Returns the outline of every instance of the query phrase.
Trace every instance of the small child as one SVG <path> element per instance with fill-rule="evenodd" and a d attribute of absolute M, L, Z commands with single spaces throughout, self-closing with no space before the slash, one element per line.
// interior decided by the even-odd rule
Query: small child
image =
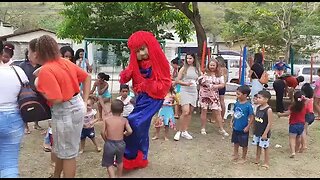
<path fill-rule="evenodd" d="M 52 132 L 51 123 L 50 121 L 52 120 L 49 120 L 48 123 L 49 127 L 48 128 L 45 132 L 46 136 L 45 134 L 43 145 L 43 150 L 46 152 L 51 152 L 52 150 Z"/>
<path fill-rule="evenodd" d="M 255 94 L 252 101 L 253 105 L 253 109 L 254 115 L 258 106 L 259 106 L 257 101 L 258 95 L 259 94 Z"/>
<path fill-rule="evenodd" d="M 320 79 L 319 77 L 315 82 L 314 97 L 313 105 L 315 114 L 317 114 L 318 117 L 317 117 L 319 120 L 320 112 Z M 318 69 L 317 74 L 320 77 L 320 69 Z"/>
<path fill-rule="evenodd" d="M 123 165 L 123 157 L 125 149 L 126 144 L 123 140 L 123 135 L 128 136 L 132 134 L 132 130 L 127 119 L 120 116 L 123 111 L 124 105 L 121 100 L 117 99 L 111 102 L 111 111 L 112 115 L 108 117 L 103 119 L 104 121 L 104 127 L 101 133 L 102 138 L 105 142 L 104 146 L 102 162 L 102 166 L 107 168 L 108 173 L 110 178 L 116 177 L 113 167 L 114 163 L 114 158 L 116 158 L 117 168 L 118 169 L 117 173 L 118 177 L 122 177 Z M 103 105 L 103 101 L 100 97 L 99 102 Z M 105 106 L 102 106 L 104 110 Z"/>
<path fill-rule="evenodd" d="M 95 137 L 95 135 L 94 124 L 99 120 L 95 120 L 95 116 L 97 112 L 92 108 L 94 103 L 94 99 L 90 98 L 89 97 L 87 104 L 87 112 L 84 118 L 84 123 L 83 128 L 81 134 L 81 145 L 79 153 L 82 154 L 85 146 L 85 141 L 87 137 L 91 139 L 96 148 L 96 151 L 99 152 L 102 150 L 100 147 L 98 147 Z"/>
<path fill-rule="evenodd" d="M 303 133 L 304 129 L 305 121 L 305 117 L 307 113 L 311 112 L 309 106 L 306 106 L 306 99 L 300 90 L 294 93 L 294 101 L 293 105 L 289 107 L 289 111 L 287 111 L 283 113 L 278 113 L 279 118 L 280 117 L 285 116 L 289 116 L 290 114 L 289 121 L 289 142 L 291 153 L 290 158 L 294 158 L 297 151 L 298 152 L 303 153 L 300 148 L 301 142 L 301 137 Z"/>
<path fill-rule="evenodd" d="M 269 148 L 271 132 L 271 126 L 273 119 L 273 115 L 272 110 L 268 103 L 268 102 L 271 98 L 271 95 L 269 91 L 263 90 L 259 92 L 258 93 L 257 101 L 259 105 L 257 108 L 254 121 L 254 133 L 252 145 L 257 145 L 257 149 L 256 156 L 255 164 L 259 164 L 260 160 L 260 158 L 262 147 L 264 150 L 264 164 L 261 166 L 267 169 L 269 168 Z"/>
<path fill-rule="evenodd" d="M 302 136 L 301 143 L 301 147 L 300 152 L 302 152 L 307 149 L 307 144 L 308 126 L 310 125 L 314 122 L 315 118 L 315 116 L 313 110 L 313 98 L 314 92 L 313 88 L 312 88 L 310 83 L 305 83 L 301 88 L 301 90 L 303 94 L 307 99 L 306 101 L 306 105 L 310 110 L 310 112 L 306 114 L 305 121 L 306 122 L 304 128 L 304 130 Z"/>
<path fill-rule="evenodd" d="M 50 163 L 52 170 L 50 171 L 54 171 L 55 165 L 55 156 L 52 151 L 53 142 L 52 131 L 51 124 L 51 120 L 48 120 L 48 126 L 49 126 L 45 133 L 46 134 L 44 138 L 43 149 L 45 152 L 49 152 L 51 153 L 50 156 L 51 163 Z M 50 177 L 53 177 L 53 175 L 52 173 Z"/>
<path fill-rule="evenodd" d="M 109 89 L 109 85 L 107 81 L 109 81 L 110 77 L 110 76 L 104 73 L 101 72 L 97 74 L 98 78 L 93 85 L 92 89 L 90 92 L 90 94 L 93 94 L 96 90 L 97 88 L 97 96 L 102 98 L 105 105 L 107 102 L 107 107 L 106 114 L 108 114 L 110 110 L 110 106 L 109 103 L 111 99 L 111 95 L 108 89 Z M 103 115 L 102 108 L 99 102 L 98 107 L 98 113 L 99 111 L 98 118 L 100 120 L 102 120 Z"/>
<path fill-rule="evenodd" d="M 172 85 L 171 87 L 165 98 L 161 109 L 159 110 L 158 117 L 156 120 L 155 125 L 156 130 L 155 135 L 152 139 L 153 140 L 155 140 L 159 138 L 160 128 L 163 126 L 165 126 L 165 134 L 164 138 L 167 142 L 169 140 L 168 137 L 169 127 L 174 129 L 175 127 L 175 122 L 173 106 L 174 106 L 175 96 L 174 88 Z"/>
<path fill-rule="evenodd" d="M 135 103 L 134 101 L 134 97 L 133 99 L 130 95 L 129 97 L 129 86 L 125 84 L 121 84 L 123 85 L 120 85 L 120 96 L 115 99 L 121 100 L 124 104 L 124 107 L 122 115 L 125 118 L 127 118 L 129 114 L 133 111 L 134 107 L 133 104 Z"/>
<path fill-rule="evenodd" d="M 244 85 L 245 86 L 241 86 L 236 90 L 237 101 L 234 106 L 234 113 L 233 117 L 231 121 L 233 129 L 231 142 L 234 143 L 234 151 L 233 156 L 234 156 L 233 160 L 236 161 L 239 157 L 238 153 L 239 147 L 240 145 L 242 148 L 242 160 L 238 163 L 245 163 L 247 154 L 248 147 L 249 133 L 250 127 L 253 123 L 254 118 L 253 113 L 253 109 L 251 103 L 246 99 L 249 95 L 251 90 L 248 86 Z M 250 119 L 249 123 L 248 119 Z"/>

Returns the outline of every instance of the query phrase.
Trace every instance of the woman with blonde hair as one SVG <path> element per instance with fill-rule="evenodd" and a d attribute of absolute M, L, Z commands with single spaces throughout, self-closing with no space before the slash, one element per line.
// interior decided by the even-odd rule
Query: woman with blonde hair
<path fill-rule="evenodd" d="M 191 121 L 191 119 L 192 113 L 197 104 L 198 91 L 197 90 L 197 85 L 196 81 L 200 75 L 200 70 L 198 61 L 196 60 L 196 56 L 195 54 L 187 53 L 185 59 L 184 65 L 183 66 L 179 71 L 178 76 L 176 80 L 176 84 L 180 84 L 181 86 L 180 97 L 180 104 L 182 107 L 182 113 L 180 117 L 178 128 L 178 130 L 173 139 L 177 141 L 181 138 L 179 137 L 181 136 L 187 139 L 193 139 L 193 137 L 189 134 L 187 130 Z"/>
<path fill-rule="evenodd" d="M 208 109 L 212 110 L 212 119 L 216 119 L 218 121 L 219 129 L 220 127 L 219 133 L 223 135 L 224 136 L 229 136 L 229 134 L 224 130 L 223 125 L 223 121 L 221 113 L 221 109 L 222 110 L 220 101 L 219 96 L 219 89 L 223 88 L 225 85 L 224 77 L 221 72 L 220 66 L 218 61 L 214 59 L 209 62 L 206 69 L 206 73 L 204 75 L 200 76 L 198 81 L 200 86 L 199 99 L 200 105 L 202 110 L 201 111 L 201 134 L 206 134 L 205 128 L 207 120 L 207 111 Z"/>

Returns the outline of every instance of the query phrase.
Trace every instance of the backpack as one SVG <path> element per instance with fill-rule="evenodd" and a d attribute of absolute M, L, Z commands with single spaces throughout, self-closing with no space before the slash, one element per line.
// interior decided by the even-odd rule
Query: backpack
<path fill-rule="evenodd" d="M 40 93 L 36 92 L 30 87 L 29 83 L 23 83 L 19 75 L 13 66 L 11 66 L 15 72 L 20 82 L 21 86 L 21 88 L 18 97 L 18 104 L 20 111 L 21 116 L 23 120 L 25 123 L 30 122 L 40 121 L 44 120 L 51 119 L 51 111 L 50 107 L 46 104 L 46 100 Z"/>

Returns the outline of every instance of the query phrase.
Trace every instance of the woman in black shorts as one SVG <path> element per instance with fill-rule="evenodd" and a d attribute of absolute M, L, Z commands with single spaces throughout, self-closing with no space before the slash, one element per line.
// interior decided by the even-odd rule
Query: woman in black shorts
<path fill-rule="evenodd" d="M 221 74 L 224 76 L 225 84 L 228 82 L 228 69 L 226 68 L 226 64 L 223 57 L 221 56 L 219 56 L 215 59 L 217 59 L 221 68 Z M 225 104 L 225 100 L 224 102 L 225 96 L 224 98 L 226 91 L 226 86 L 221 89 L 219 89 L 219 97 L 221 105 L 222 110 L 221 113 L 222 118 L 224 121 L 224 117 L 226 109 Z"/>

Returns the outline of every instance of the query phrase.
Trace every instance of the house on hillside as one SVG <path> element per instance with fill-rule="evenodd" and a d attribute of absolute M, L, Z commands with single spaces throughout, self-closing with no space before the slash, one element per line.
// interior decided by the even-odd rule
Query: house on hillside
<path fill-rule="evenodd" d="M 14 53 L 13 60 L 24 59 L 25 57 L 25 50 L 27 49 L 28 45 L 28 44 L 32 39 L 37 38 L 43 35 L 48 35 L 52 37 L 57 41 L 60 46 L 70 45 L 71 47 L 72 43 L 72 40 L 70 39 L 60 39 L 57 37 L 55 32 L 48 30 L 40 28 L 37 28 L 37 29 L 26 31 L 25 31 L 18 33 L 13 33 L 6 35 L 0 36 L 0 39 L 5 42 L 9 42 L 13 44 L 15 48 Z"/>

